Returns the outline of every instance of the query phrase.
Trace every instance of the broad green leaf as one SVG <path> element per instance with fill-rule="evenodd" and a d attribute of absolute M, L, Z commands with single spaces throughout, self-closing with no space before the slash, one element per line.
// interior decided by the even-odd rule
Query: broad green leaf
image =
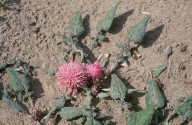
<path fill-rule="evenodd" d="M 34 91 L 29 91 L 31 92 L 26 93 L 23 95 L 23 99 L 30 97 L 34 94 Z"/>
<path fill-rule="evenodd" d="M 84 31 L 84 29 L 81 16 L 80 12 L 76 12 L 75 14 L 70 21 L 68 27 L 66 28 L 66 32 L 68 32 L 72 34 L 74 36 L 78 36 L 79 38 L 80 34 L 81 36 Z"/>
<path fill-rule="evenodd" d="M 53 102 L 51 109 L 47 115 L 45 122 L 46 124 L 48 121 L 48 120 L 52 113 L 54 113 L 56 110 L 60 110 L 64 107 L 66 100 L 64 96 L 59 97 L 56 101 L 55 99 L 55 102 Z"/>
<path fill-rule="evenodd" d="M 117 4 L 108 11 L 106 13 L 104 17 L 100 20 L 96 26 L 97 31 L 100 31 L 98 32 L 103 31 L 108 31 L 110 29 L 115 15 L 117 7 L 120 3 L 119 1 Z"/>
<path fill-rule="evenodd" d="M 84 112 L 84 109 L 83 108 L 75 107 L 65 107 L 61 109 L 60 113 L 59 113 L 61 118 L 65 120 L 70 120 L 74 118 L 76 118 L 82 116 L 83 116 Z"/>
<path fill-rule="evenodd" d="M 17 113 L 21 112 L 19 113 L 27 114 L 27 110 L 26 110 L 22 107 L 21 106 L 19 103 L 13 101 L 4 95 L 2 97 L 4 102 L 6 103 L 8 107 L 12 109 L 13 112 Z"/>
<path fill-rule="evenodd" d="M 165 100 L 162 94 L 159 89 L 158 85 L 156 81 L 152 79 L 153 80 L 148 80 L 147 83 L 146 89 L 147 91 L 145 97 L 145 102 L 147 106 L 153 105 L 155 108 L 163 108 L 165 104 Z"/>
<path fill-rule="evenodd" d="M 8 75 L 9 81 L 10 86 L 14 89 L 13 90 L 17 92 L 17 91 L 21 91 L 28 90 L 30 87 L 29 80 L 26 74 L 22 74 L 11 68 L 6 68 L 6 71 Z"/>
<path fill-rule="evenodd" d="M 183 100 L 182 104 L 176 109 L 176 113 L 179 115 L 180 115 L 185 118 L 190 119 L 192 119 L 192 98 L 190 97 L 187 99 Z"/>
<path fill-rule="evenodd" d="M 124 49 L 125 53 L 128 57 L 132 55 L 131 54 L 130 50 L 126 47 Z"/>
<path fill-rule="evenodd" d="M 101 41 L 105 40 L 106 37 L 100 34 L 96 34 L 96 39 L 100 40 Z"/>
<path fill-rule="evenodd" d="M 145 34 L 145 32 L 148 22 L 150 18 L 150 16 L 145 16 L 147 17 L 144 17 L 141 21 L 130 28 L 128 29 L 127 34 L 127 38 L 137 44 L 141 43 L 142 40 Z"/>
<path fill-rule="evenodd" d="M 134 112 L 130 113 L 130 115 L 128 117 L 127 121 L 127 125 L 150 125 L 155 111 L 153 106 L 150 106 L 145 109 L 139 112 Z"/>
<path fill-rule="evenodd" d="M 4 69 L 5 67 L 6 69 L 7 64 L 5 63 L 0 65 L 0 70 Z"/>
<path fill-rule="evenodd" d="M 99 98 L 103 98 L 111 96 L 107 93 L 102 92 L 100 93 L 95 97 Z"/>
<path fill-rule="evenodd" d="M 102 123 L 95 119 L 89 118 L 88 117 L 84 125 L 102 125 Z"/>
<path fill-rule="evenodd" d="M 99 120 L 100 119 L 104 119 L 106 116 L 103 114 L 97 113 L 95 117 L 95 118 Z"/>
<path fill-rule="evenodd" d="M 127 91 L 127 87 L 125 85 L 117 75 L 113 74 L 111 76 L 111 82 L 110 91 L 110 95 L 112 99 L 124 99 L 126 95 Z"/>
<path fill-rule="evenodd" d="M 162 72 L 166 70 L 167 66 L 164 64 L 160 64 L 160 65 L 156 67 L 156 68 L 152 70 L 152 77 L 155 78 L 159 76 Z"/>

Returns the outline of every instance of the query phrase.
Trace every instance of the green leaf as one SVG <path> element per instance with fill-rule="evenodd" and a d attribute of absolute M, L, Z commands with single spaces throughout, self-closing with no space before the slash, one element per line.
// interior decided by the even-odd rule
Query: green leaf
<path fill-rule="evenodd" d="M 110 91 L 110 95 L 112 98 L 113 99 L 119 99 L 117 98 L 121 99 L 124 99 L 126 95 L 128 89 L 127 88 L 125 85 L 117 75 L 113 74 L 111 76 L 111 84 Z"/>
<path fill-rule="evenodd" d="M 29 91 L 31 92 L 26 93 L 23 95 L 23 99 L 30 97 L 34 94 L 34 91 Z"/>
<path fill-rule="evenodd" d="M 124 49 L 126 55 L 129 57 L 131 56 L 131 52 L 130 51 L 126 46 Z"/>
<path fill-rule="evenodd" d="M 104 67 L 102 68 L 106 67 L 109 62 L 109 60 L 105 58 L 101 58 L 100 63 L 101 67 Z"/>
<path fill-rule="evenodd" d="M 100 34 L 96 34 L 96 39 L 100 40 L 101 41 L 105 40 L 106 37 Z"/>
<path fill-rule="evenodd" d="M 21 106 L 19 103 L 13 101 L 4 95 L 2 97 L 4 102 L 6 103 L 8 107 L 12 109 L 13 112 L 17 113 L 21 112 L 19 113 L 27 114 L 27 110 L 26 110 L 22 107 Z"/>
<path fill-rule="evenodd" d="M 126 46 L 122 43 L 117 42 L 116 41 L 115 46 L 119 48 L 124 48 Z"/>
<path fill-rule="evenodd" d="M 103 31 L 108 31 L 110 29 L 115 15 L 117 7 L 120 3 L 119 1 L 117 4 L 108 11 L 106 13 L 104 17 L 100 20 L 96 26 L 97 31 L 100 31 L 98 32 Z"/>
<path fill-rule="evenodd" d="M 103 119 L 107 117 L 103 114 L 97 113 L 95 117 L 95 118 L 99 120 L 99 119 Z"/>
<path fill-rule="evenodd" d="M 179 115 L 180 115 L 185 118 L 190 119 L 192 119 L 192 98 L 190 97 L 187 99 L 183 100 L 182 104 L 176 109 L 176 113 Z"/>
<path fill-rule="evenodd" d="M 65 107 L 61 109 L 60 113 L 59 113 L 62 119 L 66 120 L 70 120 L 74 118 L 76 118 L 82 116 L 83 116 L 84 112 L 84 109 L 83 108 L 75 107 Z"/>
<path fill-rule="evenodd" d="M 155 111 L 153 106 L 150 106 L 145 109 L 139 112 L 134 112 L 130 113 L 130 115 L 128 117 L 127 121 L 127 125 L 150 125 Z"/>
<path fill-rule="evenodd" d="M 0 65 L 0 70 L 4 69 L 5 67 L 6 69 L 7 64 L 5 63 Z"/>
<path fill-rule="evenodd" d="M 147 17 L 144 17 L 141 21 L 130 28 L 128 29 L 127 34 L 127 38 L 137 44 L 141 43 L 142 40 L 145 34 L 145 32 L 148 22 L 150 18 L 150 16 L 145 16 Z"/>
<path fill-rule="evenodd" d="M 156 68 L 152 70 L 152 77 L 155 78 L 159 76 L 162 72 L 166 70 L 167 66 L 164 64 L 160 64 L 160 65 L 156 67 Z"/>
<path fill-rule="evenodd" d="M 8 75 L 9 81 L 10 86 L 14 89 L 13 90 L 17 92 L 17 91 L 21 91 L 28 90 L 30 87 L 29 81 L 30 82 L 26 74 L 21 74 L 13 69 L 11 68 L 6 68 L 6 71 Z"/>
<path fill-rule="evenodd" d="M 53 102 L 51 109 L 47 115 L 46 120 L 45 118 L 45 123 L 47 123 L 49 118 L 51 115 L 53 113 L 57 110 L 61 110 L 64 106 L 66 102 L 66 100 L 64 96 L 59 97 L 56 101 L 55 99 L 55 102 Z"/>
<path fill-rule="evenodd" d="M 80 12 L 76 12 L 75 14 L 70 21 L 68 27 L 66 28 L 66 32 L 68 32 L 72 34 L 74 36 L 75 36 L 79 37 L 81 34 L 82 36 L 82 34 L 84 31 L 84 29 L 81 16 Z"/>
<path fill-rule="evenodd" d="M 102 92 L 100 93 L 95 97 L 99 98 L 103 98 L 111 96 L 107 93 Z"/>
<path fill-rule="evenodd" d="M 159 89 L 157 82 L 154 80 L 148 80 L 147 83 L 146 89 L 147 91 L 145 97 L 145 102 L 147 106 L 153 105 L 155 108 L 163 108 L 165 104 L 165 100 L 162 94 Z"/>
<path fill-rule="evenodd" d="M 88 117 L 84 125 L 102 125 L 102 123 L 95 119 L 89 118 Z"/>

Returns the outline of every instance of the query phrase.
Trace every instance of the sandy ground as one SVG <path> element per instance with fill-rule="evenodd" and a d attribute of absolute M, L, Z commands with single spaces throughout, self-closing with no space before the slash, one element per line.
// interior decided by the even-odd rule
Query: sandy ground
<path fill-rule="evenodd" d="M 0 33 L 0 64 L 10 60 L 18 58 L 36 67 L 47 67 L 56 68 L 62 61 L 63 54 L 62 49 L 64 45 L 60 43 L 60 38 L 52 35 L 55 33 L 64 34 L 64 30 L 75 11 L 81 11 L 86 31 L 81 41 L 87 46 L 86 50 L 92 59 L 96 58 L 102 53 L 112 53 L 118 50 L 114 45 L 115 41 L 123 41 L 125 37 L 128 28 L 144 17 L 144 15 L 140 12 L 145 11 L 151 13 L 151 19 L 148 25 L 143 45 L 139 47 L 139 51 L 142 55 L 142 58 L 137 60 L 129 59 L 130 64 L 129 68 L 121 69 L 117 71 L 122 77 L 126 83 L 133 87 L 140 89 L 144 89 L 147 83 L 138 77 L 141 76 L 147 78 L 146 72 L 161 63 L 168 63 L 168 68 L 159 78 L 163 86 L 163 90 L 167 99 L 167 103 L 173 107 L 178 105 L 177 99 L 182 96 L 188 96 L 192 94 L 192 35 L 192 12 L 191 14 L 192 0 L 123 0 L 117 9 L 116 16 L 111 31 L 105 35 L 109 38 L 109 42 L 102 43 L 101 47 L 95 48 L 92 53 L 88 48 L 90 47 L 90 38 L 95 32 L 95 26 L 100 19 L 109 8 L 114 5 L 118 1 L 104 0 L 35 0 L 12 0 L 14 1 L 8 9 L 0 12 Z M 36 97 L 38 97 L 35 102 L 36 107 L 42 111 L 45 111 L 49 109 L 54 99 L 61 95 L 62 92 L 59 92 L 55 85 L 55 76 L 50 76 L 38 71 L 38 75 L 32 82 Z M 29 118 L 19 114 L 15 114 L 0 100 L 0 124 L 5 125 L 31 125 L 35 123 Z M 101 110 L 102 113 L 115 117 L 112 121 L 118 125 L 125 125 L 125 118 L 119 117 L 122 112 L 119 110 L 112 110 L 111 107 L 115 102 L 108 100 L 106 101 L 102 100 L 97 105 Z M 173 48 L 172 55 L 167 59 L 158 54 L 160 49 L 161 48 L 170 44 Z M 138 107 L 145 108 L 144 97 L 145 96 L 136 94 L 134 96 L 138 98 L 136 102 Z M 181 118 L 176 118 L 170 122 L 170 125 L 177 125 Z M 78 100 L 80 106 L 83 98 L 80 94 Z M 136 69 L 140 72 L 138 73 L 128 70 L 130 69 Z M 62 120 L 59 124 L 69 124 Z M 143 66 L 140 65 L 141 59 Z M 52 124 L 51 119 L 49 124 Z"/>

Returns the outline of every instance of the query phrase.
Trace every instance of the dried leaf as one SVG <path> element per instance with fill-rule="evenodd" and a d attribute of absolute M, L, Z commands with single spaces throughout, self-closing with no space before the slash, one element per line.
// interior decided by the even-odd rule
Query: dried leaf
<path fill-rule="evenodd" d="M 127 89 L 128 90 L 126 86 L 125 85 L 117 75 L 113 74 L 111 76 L 111 84 L 110 91 L 110 95 L 112 98 L 113 99 L 119 99 L 117 98 L 121 99 L 124 99 L 127 93 Z"/>
<path fill-rule="evenodd" d="M 95 97 L 99 98 L 103 98 L 111 96 L 107 93 L 102 92 L 100 93 Z"/>
<path fill-rule="evenodd" d="M 170 46 L 166 46 L 161 52 L 167 59 L 172 52 L 172 49 L 173 47 L 169 45 Z"/>
<path fill-rule="evenodd" d="M 127 121 L 127 125 L 150 125 L 155 111 L 153 106 L 150 106 L 145 109 L 139 112 L 134 112 L 130 113 L 130 115 L 128 117 Z"/>
<path fill-rule="evenodd" d="M 145 17 L 138 23 L 133 26 L 129 29 L 128 30 L 127 34 L 127 38 L 137 44 L 139 44 L 142 40 L 145 34 L 146 27 L 150 18 L 150 16 L 147 16 Z"/>
<path fill-rule="evenodd" d="M 13 89 L 13 90 L 17 92 L 17 91 L 21 91 L 28 90 L 30 87 L 29 80 L 26 74 L 21 74 L 13 69 L 11 68 L 6 68 L 6 71 L 8 75 L 9 79 L 9 83 L 10 85 Z"/>
<path fill-rule="evenodd" d="M 23 109 L 19 103 L 13 101 L 4 95 L 2 97 L 4 102 L 8 105 L 8 107 L 12 109 L 13 112 L 17 113 L 21 112 L 19 113 L 27 114 L 27 110 L 24 109 L 24 107 Z"/>
<path fill-rule="evenodd" d="M 152 70 L 152 77 L 155 78 L 159 76 L 162 72 L 166 70 L 167 66 L 164 64 L 160 64 L 160 65 L 156 67 L 156 68 Z"/>
<path fill-rule="evenodd" d="M 75 36 L 79 37 L 81 34 L 82 36 L 82 34 L 84 31 L 84 29 L 81 16 L 80 12 L 76 12 L 75 14 L 70 21 L 68 27 L 66 28 L 66 32 L 68 32 L 72 34 L 74 36 Z"/>
<path fill-rule="evenodd" d="M 145 97 L 145 102 L 147 106 L 153 105 L 155 108 L 163 108 L 165 104 L 165 100 L 162 94 L 159 89 L 157 82 L 154 80 L 148 80 L 147 83 L 146 89 L 147 91 Z"/>
<path fill-rule="evenodd" d="M 110 29 L 115 15 L 117 7 L 120 3 L 119 1 L 117 4 L 108 11 L 107 11 L 105 15 L 99 22 L 96 26 L 97 31 L 100 31 L 98 32 L 103 31 L 108 31 Z"/>
<path fill-rule="evenodd" d="M 81 117 L 79 116 L 83 116 L 84 110 L 83 108 L 75 107 L 65 107 L 61 109 L 60 113 L 59 113 L 62 119 L 66 120 L 70 120 L 74 118 Z"/>

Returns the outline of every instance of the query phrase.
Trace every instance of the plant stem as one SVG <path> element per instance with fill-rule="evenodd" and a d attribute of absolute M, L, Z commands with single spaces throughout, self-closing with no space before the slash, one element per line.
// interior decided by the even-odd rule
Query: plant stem
<path fill-rule="evenodd" d="M 123 54 L 125 50 L 123 47 L 120 52 L 116 57 L 114 65 L 112 66 L 110 70 L 105 77 L 104 80 L 107 80 L 108 78 L 111 74 L 116 68 L 118 66 L 118 62 L 122 54 Z M 125 47 L 128 47 L 130 43 L 130 40 L 128 40 L 128 41 L 125 45 Z"/>

